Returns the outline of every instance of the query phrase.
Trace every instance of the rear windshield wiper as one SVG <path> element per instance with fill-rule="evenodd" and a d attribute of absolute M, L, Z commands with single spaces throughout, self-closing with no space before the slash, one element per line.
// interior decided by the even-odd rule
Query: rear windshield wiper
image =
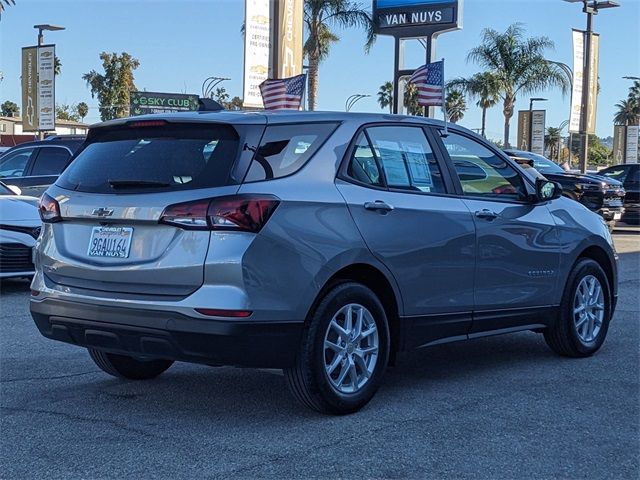
<path fill-rule="evenodd" d="M 167 187 L 171 185 L 168 183 L 157 181 L 135 180 L 109 180 L 108 182 L 112 188 L 117 188 L 140 187 L 147 187 L 151 188 L 156 187 Z"/>

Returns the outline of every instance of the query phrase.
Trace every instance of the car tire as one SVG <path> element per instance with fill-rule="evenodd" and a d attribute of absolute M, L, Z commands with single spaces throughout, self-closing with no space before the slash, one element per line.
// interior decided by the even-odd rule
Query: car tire
<path fill-rule="evenodd" d="M 129 356 L 110 353 L 103 351 L 90 348 L 88 350 L 91 358 L 100 369 L 109 374 L 116 377 L 137 380 L 143 380 L 152 379 L 158 376 L 168 369 L 174 362 L 170 360 L 139 360 Z"/>
<path fill-rule="evenodd" d="M 575 265 L 570 274 L 565 287 L 559 313 L 554 323 L 544 331 L 544 338 L 549 347 L 559 355 L 571 357 L 589 357 L 599 350 L 603 343 L 607 334 L 611 315 L 611 293 L 607 277 L 600 265 L 592 259 L 582 258 Z"/>
<path fill-rule="evenodd" d="M 349 282 L 334 286 L 321 299 L 309 316 L 294 367 L 284 369 L 285 379 L 294 397 L 305 406 L 322 413 L 341 415 L 356 412 L 366 405 L 377 391 L 388 363 L 390 346 L 389 329 L 385 310 L 379 299 L 370 289 L 359 283 Z"/>

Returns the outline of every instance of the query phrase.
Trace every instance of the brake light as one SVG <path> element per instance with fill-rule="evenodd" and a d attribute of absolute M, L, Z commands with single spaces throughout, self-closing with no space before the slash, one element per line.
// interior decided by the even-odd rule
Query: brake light
<path fill-rule="evenodd" d="M 243 231 L 258 233 L 267 222 L 280 202 L 277 197 L 269 195 L 236 195 L 181 203 L 168 206 L 160 217 L 160 222 L 180 227 L 186 229 L 209 230 Z"/>
<path fill-rule="evenodd" d="M 147 120 L 143 121 L 137 121 L 127 122 L 127 126 L 133 128 L 156 127 L 164 126 L 168 123 L 167 122 L 163 120 Z"/>
<path fill-rule="evenodd" d="M 50 223 L 54 223 L 62 220 L 59 204 L 54 198 L 49 195 L 45 193 L 41 197 L 39 202 L 38 209 L 40 216 L 43 222 Z"/>

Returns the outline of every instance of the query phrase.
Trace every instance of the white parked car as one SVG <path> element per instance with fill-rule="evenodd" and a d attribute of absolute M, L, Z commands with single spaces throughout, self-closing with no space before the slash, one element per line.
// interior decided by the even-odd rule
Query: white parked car
<path fill-rule="evenodd" d="M 34 266 L 32 260 L 32 250 L 40 233 L 41 223 L 37 208 L 38 198 L 18 195 L 15 190 L 0 182 L 0 278 L 21 277 L 28 277 L 34 275 Z"/>

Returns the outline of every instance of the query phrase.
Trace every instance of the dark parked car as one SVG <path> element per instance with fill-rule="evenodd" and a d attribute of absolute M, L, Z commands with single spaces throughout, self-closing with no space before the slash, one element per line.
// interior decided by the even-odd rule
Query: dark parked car
<path fill-rule="evenodd" d="M 58 177 L 69 163 L 73 155 L 77 151 L 84 141 L 84 136 L 71 135 L 73 136 L 53 136 L 41 141 L 29 142 L 18 145 L 5 152 L 0 159 L 0 179 L 7 184 L 18 186 L 24 195 L 39 197 Z"/>
<path fill-rule="evenodd" d="M 343 414 L 358 410 L 372 398 L 395 355 L 404 350 L 510 332 L 531 330 L 543 334 L 551 349 L 564 356 L 589 357 L 603 344 L 617 297 L 617 263 L 611 235 L 598 215 L 564 197 L 558 183 L 524 174 L 511 159 L 481 137 L 453 124 L 445 137 L 442 122 L 418 117 L 347 113 L 282 111 L 259 113 L 220 112 L 216 113 L 189 112 L 119 119 L 93 126 L 78 156 L 39 201 L 44 226 L 34 254 L 36 273 L 31 286 L 31 313 L 43 336 L 87 348 L 96 365 L 110 375 L 132 379 L 149 379 L 160 375 L 176 361 L 282 369 L 293 395 L 305 405 L 318 411 Z"/>
<path fill-rule="evenodd" d="M 624 210 L 623 203 L 625 196 L 623 184 L 615 179 L 598 174 L 584 174 L 565 171 L 557 164 L 543 156 L 530 152 L 506 148 L 505 153 L 514 158 L 522 158 L 533 161 L 533 167 L 548 179 L 560 183 L 563 188 L 563 195 L 579 202 L 589 209 L 601 215 L 612 230 L 616 221 L 621 219 Z"/>
<path fill-rule="evenodd" d="M 624 199 L 624 206 L 625 210 L 622 219 L 624 222 L 637 225 L 640 224 L 640 164 L 623 164 L 607 168 L 599 172 L 603 176 L 622 182 L 626 193 Z"/>

